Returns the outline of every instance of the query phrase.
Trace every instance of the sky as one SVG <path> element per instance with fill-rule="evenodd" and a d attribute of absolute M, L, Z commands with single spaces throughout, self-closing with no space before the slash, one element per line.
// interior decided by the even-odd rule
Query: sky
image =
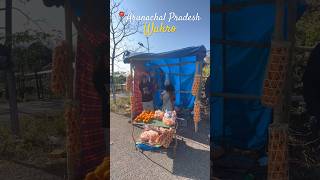
<path fill-rule="evenodd" d="M 203 0 L 199 1 L 189 0 L 123 0 L 120 9 L 124 11 L 127 14 L 131 13 L 135 15 L 151 16 L 157 13 L 157 15 L 163 15 L 166 11 L 168 17 L 168 13 L 173 12 L 179 16 L 185 16 L 187 12 L 191 15 L 198 13 L 201 18 L 200 21 L 187 21 L 169 22 L 165 21 L 164 24 L 172 26 L 172 25 L 176 26 L 176 32 L 172 33 L 155 33 L 149 37 L 150 53 L 156 53 L 179 49 L 191 46 L 197 46 L 204 45 L 208 51 L 210 48 L 210 0 Z M 142 42 L 147 47 L 147 41 L 144 35 L 139 33 L 130 37 L 130 43 L 138 44 L 138 42 Z M 114 70 L 127 71 L 129 70 L 129 66 L 122 63 L 118 63 Z M 161 24 L 157 20 L 156 24 Z M 139 50 L 144 51 L 144 48 Z M 143 27 L 140 28 L 143 30 Z"/>
<path fill-rule="evenodd" d="M 121 9 L 124 11 L 131 12 L 135 15 L 153 15 L 156 13 L 161 16 L 165 12 L 174 12 L 178 15 L 184 16 L 187 12 L 191 15 L 198 13 L 201 17 L 201 20 L 196 22 L 176 22 L 172 23 L 164 22 L 170 26 L 175 25 L 177 29 L 175 33 L 159 33 L 152 35 L 149 39 L 150 51 L 155 53 L 169 51 L 191 46 L 195 46 L 204 45 L 208 50 L 210 46 L 210 0 L 203 0 L 199 1 L 191 0 L 123 0 Z M 37 21 L 37 22 L 45 32 L 49 32 L 55 29 L 62 31 L 62 38 L 64 35 L 64 8 L 48 7 L 44 6 L 41 0 L 32 0 L 26 3 L 22 2 L 26 0 L 13 0 L 13 7 L 19 8 L 32 19 Z M 20 32 L 29 29 L 34 29 L 39 30 L 39 28 L 16 10 L 13 10 L 13 32 Z M 142 42 L 146 46 L 146 37 L 142 34 L 137 34 L 131 37 L 130 37 L 126 44 L 131 44 L 137 46 L 138 42 Z M 119 62 L 115 68 L 116 71 L 129 71 L 129 66 Z M 0 27 L 4 27 L 5 23 L 5 12 L 0 10 Z M 5 8 L 5 0 L 0 0 L 0 8 Z M 0 34 L 4 33 L 4 29 L 0 29 Z M 74 43 L 76 39 L 74 35 Z M 144 51 L 144 48 L 139 50 Z M 156 24 L 160 24 L 158 21 Z"/>
<path fill-rule="evenodd" d="M 43 5 L 42 0 L 31 0 L 27 3 L 26 0 L 13 0 L 13 7 L 18 8 L 25 13 L 25 14 L 38 23 L 42 30 L 46 32 L 50 32 L 54 29 L 61 31 L 63 38 L 64 36 L 64 8 L 60 7 L 59 8 L 55 7 L 47 7 Z M 19 32 L 24 31 L 27 29 L 34 29 L 40 31 L 39 27 L 32 22 L 27 19 L 26 17 L 16 10 L 12 10 L 13 18 L 13 32 Z M 0 11 L 0 27 L 5 27 L 5 11 Z M 5 7 L 5 0 L 0 0 L 0 9 Z M 0 29 L 0 34 L 5 32 L 4 29 Z M 74 36 L 74 40 L 75 38 L 77 36 Z M 72 29 L 75 30 L 75 28 Z"/>

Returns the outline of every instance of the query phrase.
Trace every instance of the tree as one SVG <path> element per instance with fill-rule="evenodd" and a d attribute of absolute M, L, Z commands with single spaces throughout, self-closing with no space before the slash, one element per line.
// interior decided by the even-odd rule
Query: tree
<path fill-rule="evenodd" d="M 126 74 L 123 72 L 115 72 L 114 75 L 114 80 L 115 84 L 124 84 L 126 81 Z"/>
<path fill-rule="evenodd" d="M 320 1 L 316 0 L 307 0 L 308 7 L 305 12 L 301 19 L 298 21 L 297 26 L 297 32 L 296 34 L 297 44 L 303 46 L 314 46 L 315 44 L 316 43 L 320 41 L 320 22 L 319 24 L 320 16 Z"/>
<path fill-rule="evenodd" d="M 12 61 L 14 65 L 14 72 L 20 74 L 17 76 L 19 84 L 18 95 L 23 99 L 26 92 L 25 85 L 25 73 L 33 73 L 35 74 L 37 89 L 38 97 L 41 98 L 40 91 L 42 88 L 42 83 L 37 74 L 43 67 L 51 63 L 52 59 L 52 50 L 48 46 L 50 43 L 56 40 L 56 35 L 46 33 L 34 30 L 28 30 L 21 32 L 17 32 L 12 35 Z M 0 35 L 0 39 L 2 38 Z"/>
<path fill-rule="evenodd" d="M 52 50 L 48 47 L 47 42 L 53 41 L 54 35 L 42 32 L 27 30 L 26 31 L 20 32 L 13 34 L 13 61 L 15 64 L 15 71 L 23 74 L 27 72 L 36 72 L 40 71 L 42 67 L 50 63 L 52 55 Z"/>
<path fill-rule="evenodd" d="M 115 104 L 116 102 L 115 90 L 114 81 L 114 74 L 115 60 L 123 55 L 125 51 L 126 51 L 124 47 L 120 47 L 121 43 L 128 39 L 128 37 L 135 34 L 139 32 L 140 23 L 130 23 L 129 21 L 125 21 L 124 18 L 127 15 L 121 16 L 118 14 L 121 12 L 119 8 L 121 4 L 121 0 L 120 2 L 111 1 L 110 14 L 110 48 L 111 54 L 110 52 L 111 68 L 111 81 L 113 100 Z"/>

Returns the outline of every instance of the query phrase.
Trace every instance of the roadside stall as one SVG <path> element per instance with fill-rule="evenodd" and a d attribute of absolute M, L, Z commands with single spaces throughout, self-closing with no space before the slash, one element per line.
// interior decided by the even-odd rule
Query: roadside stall
<path fill-rule="evenodd" d="M 130 74 L 127 80 L 127 89 L 130 93 L 131 107 L 132 135 L 136 148 L 142 151 L 155 151 L 169 148 L 171 142 L 175 142 L 173 147 L 174 155 L 177 145 L 176 131 L 179 124 L 185 121 L 183 117 L 179 117 L 179 110 L 184 109 L 189 109 L 194 111 L 193 118 L 196 132 L 198 129 L 198 123 L 200 119 L 200 99 L 201 91 L 202 71 L 206 50 L 203 45 L 198 47 L 190 47 L 178 50 L 162 53 L 155 54 L 151 53 L 127 53 L 124 59 L 124 63 L 130 63 Z M 147 110 L 143 102 L 146 97 L 140 83 L 151 83 L 152 95 L 152 108 Z M 164 108 L 166 103 L 163 101 L 166 92 L 170 91 L 171 86 L 172 94 L 172 108 Z M 139 138 L 134 137 L 134 131 L 139 126 L 143 131 Z"/>

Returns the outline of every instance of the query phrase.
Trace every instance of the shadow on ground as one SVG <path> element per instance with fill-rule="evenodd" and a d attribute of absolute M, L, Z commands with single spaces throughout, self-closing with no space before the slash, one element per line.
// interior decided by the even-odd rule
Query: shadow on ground
<path fill-rule="evenodd" d="M 168 153 L 168 157 L 173 159 L 173 165 L 172 172 L 173 174 L 178 176 L 183 177 L 190 179 L 198 179 L 198 180 L 202 179 L 206 179 L 210 176 L 209 171 L 210 165 L 209 167 L 210 159 L 210 151 L 208 150 L 198 149 L 187 145 L 185 141 L 179 140 L 178 144 L 178 148 L 177 152 L 182 151 L 185 153 L 181 154 L 177 153 L 174 159 L 173 156 L 173 151 L 169 151 Z"/>

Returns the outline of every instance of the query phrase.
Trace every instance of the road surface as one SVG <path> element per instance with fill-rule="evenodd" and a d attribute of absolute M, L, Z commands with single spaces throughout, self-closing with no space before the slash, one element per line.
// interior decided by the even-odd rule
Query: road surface
<path fill-rule="evenodd" d="M 128 118 L 117 114 L 111 113 L 111 130 L 110 128 L 111 136 L 111 179 L 116 180 L 184 180 L 188 179 L 203 180 L 208 180 L 210 173 L 209 167 L 210 163 L 210 150 L 208 145 L 198 143 L 189 139 L 183 138 L 183 141 L 179 139 L 176 158 L 172 158 L 172 150 L 167 153 L 145 152 L 146 156 L 135 150 L 131 134 L 132 130 L 132 126 L 128 122 Z M 134 135 L 138 136 L 139 132 Z"/>

